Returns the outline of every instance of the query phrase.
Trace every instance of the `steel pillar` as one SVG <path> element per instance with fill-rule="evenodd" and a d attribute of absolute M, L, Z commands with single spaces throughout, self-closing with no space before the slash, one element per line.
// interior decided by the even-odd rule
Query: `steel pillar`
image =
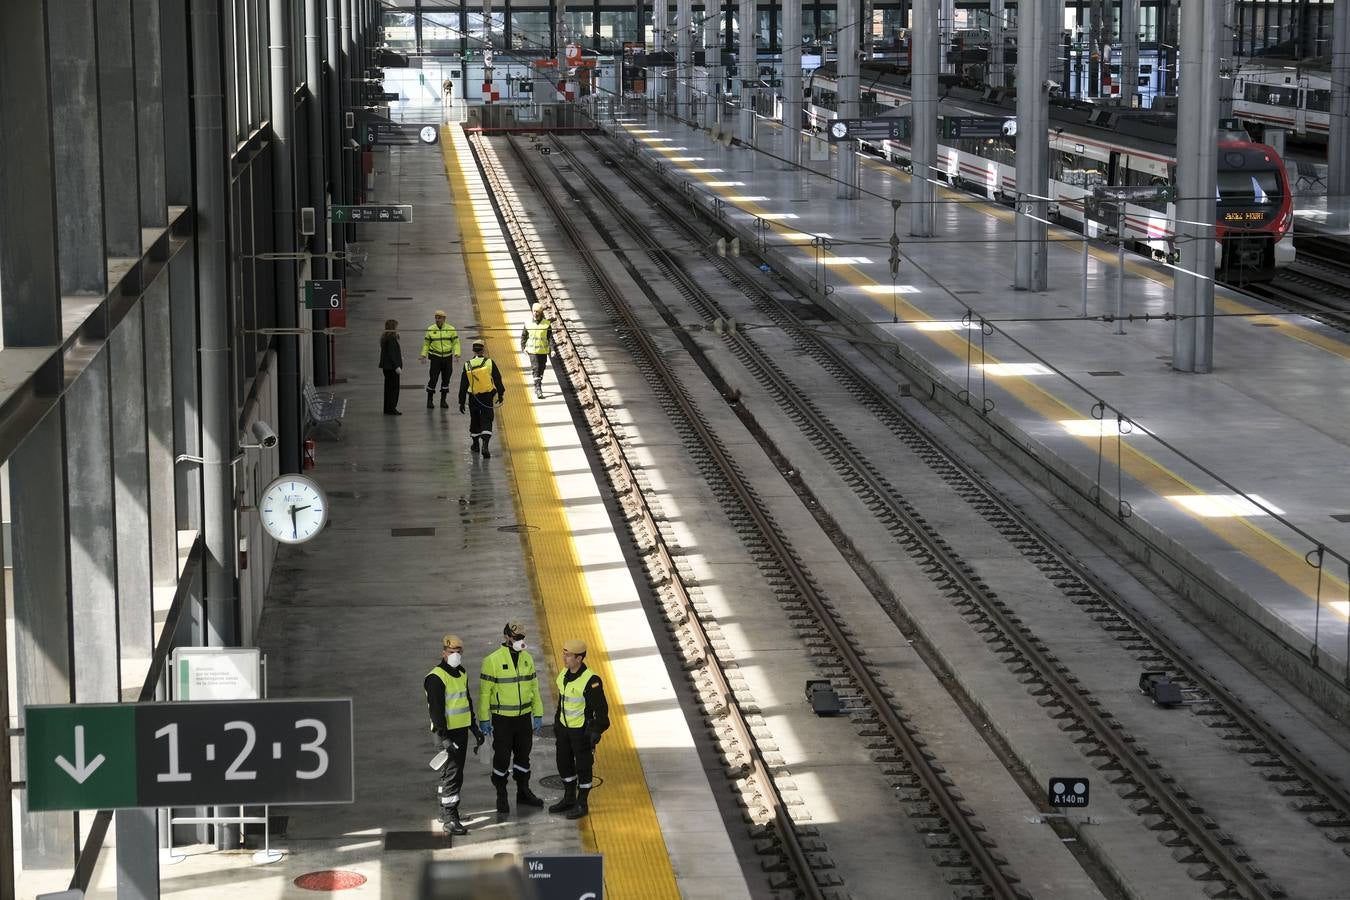
<path fill-rule="evenodd" d="M 1331 95 L 1328 142 L 1328 211 L 1334 211 L 1339 228 L 1345 229 L 1350 216 L 1346 209 L 1350 206 L 1350 0 L 1336 0 L 1333 10 L 1333 29 L 1330 79 Z"/>
<path fill-rule="evenodd" d="M 305 80 L 309 98 L 306 108 L 307 147 L 309 151 L 307 204 L 315 210 L 315 234 L 310 237 L 310 250 L 315 254 L 310 263 L 310 271 L 315 279 L 327 279 L 329 272 L 328 261 L 320 256 L 328 251 L 327 230 L 328 208 L 325 189 L 326 177 L 325 154 L 324 107 L 328 92 L 325 88 L 322 67 L 322 36 L 323 22 L 320 8 L 321 0 L 305 0 Z M 328 336 L 319 332 L 328 325 L 328 312 L 314 309 L 310 317 L 311 328 L 315 331 L 311 336 L 312 374 L 315 383 L 326 383 L 328 366 Z M 320 370 L 325 375 L 321 382 L 317 376 Z"/>
<path fill-rule="evenodd" d="M 1001 88 L 1006 86 L 1006 73 L 1004 47 L 1004 33 L 1005 17 L 1004 0 L 989 0 L 989 67 L 988 82 L 992 87 Z"/>
<path fill-rule="evenodd" d="M 789 166 L 798 166 L 801 160 L 802 92 L 801 61 L 802 21 L 802 0 L 783 0 L 782 97 L 782 120 L 784 127 L 784 156 Z"/>
<path fill-rule="evenodd" d="M 676 34 L 677 56 L 676 87 L 676 117 L 692 121 L 692 83 L 693 35 L 692 4 L 691 0 L 677 0 L 677 23 Z"/>
<path fill-rule="evenodd" d="M 236 585 L 237 549 L 234 523 L 232 461 L 237 450 L 236 403 L 231 361 L 229 217 L 227 156 L 233 143 L 225 127 L 222 0 L 191 0 L 194 144 L 197 183 L 196 228 L 202 415 L 203 525 L 206 553 L 205 577 L 207 614 L 206 643 L 213 646 L 234 646 L 238 640 L 238 599 Z"/>
<path fill-rule="evenodd" d="M 1140 0 L 1120 0 L 1120 30 L 1119 41 L 1121 49 L 1120 86 L 1120 102 L 1122 106 L 1129 107 L 1133 106 L 1132 99 L 1138 88 L 1139 56 L 1139 26 Z"/>
<path fill-rule="evenodd" d="M 668 45 L 667 39 L 670 22 L 670 9 L 669 0 L 654 0 L 653 11 L 652 47 L 655 54 L 667 53 Z M 659 64 L 655 67 L 654 78 L 654 96 L 664 109 L 669 100 L 670 68 L 664 64 Z"/>
<path fill-rule="evenodd" d="M 705 88 L 703 125 L 711 129 L 720 119 L 720 109 L 721 67 L 720 62 L 722 31 L 720 18 L 714 11 L 714 7 L 721 0 L 706 0 L 703 24 L 703 43 L 705 55 Z"/>
<path fill-rule="evenodd" d="M 1223 0 L 1195 0 L 1187 5 L 1180 25 L 1181 34 L 1177 147 L 1177 243 L 1180 249 L 1180 266 L 1174 278 L 1174 312 L 1181 317 L 1174 329 L 1172 368 L 1176 371 L 1206 373 L 1212 369 L 1216 213 L 1219 35 L 1222 28 Z"/>
<path fill-rule="evenodd" d="M 295 253 L 297 241 L 296 212 L 298 205 L 294 182 L 293 137 L 295 127 L 294 87 L 290 33 L 292 3 L 288 0 L 269 0 L 270 112 L 272 131 L 271 153 L 272 171 L 273 238 L 276 252 Z M 301 472 L 301 431 L 303 426 L 300 403 L 300 360 L 298 335 L 277 335 L 278 394 L 278 472 L 283 473 Z M 274 278 L 277 328 L 293 329 L 299 326 L 299 305 L 296 262 L 288 260 L 274 262 Z"/>
<path fill-rule="evenodd" d="M 1236 53 L 1236 30 L 1238 19 L 1237 0 L 1224 0 L 1219 40 L 1219 50 L 1218 118 L 1227 118 L 1233 115 L 1233 95 L 1237 70 L 1239 63 Z"/>
<path fill-rule="evenodd" d="M 346 180 L 347 176 L 345 161 L 350 133 L 345 124 L 346 107 L 343 81 L 344 73 L 339 7 L 344 0 L 325 0 L 325 57 L 327 64 L 327 78 L 324 88 L 325 108 L 329 124 L 326 135 L 328 139 L 327 192 L 330 204 L 339 205 L 347 202 Z M 317 387 L 330 384 L 330 374 L 334 368 L 332 360 L 333 341 L 325 335 L 316 337 L 316 343 L 322 340 L 324 351 L 321 356 L 316 351 L 314 381 Z M 346 235 L 344 228 L 326 219 L 316 221 L 318 228 L 327 230 L 332 253 L 345 251 Z M 330 278 L 345 280 L 345 262 L 333 260 L 330 266 Z M 467 55 L 463 58 L 463 71 L 467 72 Z M 324 313 L 325 324 L 328 316 Z"/>
<path fill-rule="evenodd" d="M 1047 290 L 1047 227 L 1049 180 L 1048 155 L 1049 92 L 1046 84 L 1048 77 L 1048 29 L 1045 17 L 1053 0 L 1024 0 L 1019 6 L 1017 77 L 1017 101 L 1016 172 L 1018 199 L 1015 227 L 1015 286 L 1017 290 L 1042 291 Z"/>
<path fill-rule="evenodd" d="M 912 175 L 910 185 L 910 236 L 926 237 L 935 235 L 935 189 L 931 180 L 937 153 L 938 79 L 938 12 L 936 0 L 913 0 L 912 15 L 911 128 L 912 132 L 911 151 Z"/>
<path fill-rule="evenodd" d="M 754 138 L 754 114 L 753 105 L 754 87 L 758 79 L 757 38 L 757 8 L 755 0 L 740 0 L 738 15 L 740 26 L 737 66 L 740 99 L 739 132 L 741 142 L 747 146 L 752 146 Z"/>
<path fill-rule="evenodd" d="M 135 51 L 136 140 L 139 169 L 139 205 L 141 226 L 145 228 L 162 227 L 167 224 L 165 122 L 164 118 L 160 0 L 132 0 L 132 35 Z"/>
<path fill-rule="evenodd" d="M 948 59 L 948 54 L 952 49 L 955 36 L 955 0 L 938 0 L 938 52 L 937 59 L 940 73 L 949 74 L 954 71 L 954 65 Z"/>
<path fill-rule="evenodd" d="M 859 0 L 839 0 L 837 7 L 837 31 L 836 36 L 838 85 L 837 110 L 839 118 L 856 118 L 859 114 Z M 856 143 L 852 141 L 836 143 L 838 168 L 837 197 L 841 199 L 852 199 L 858 196 L 858 164 Z"/>

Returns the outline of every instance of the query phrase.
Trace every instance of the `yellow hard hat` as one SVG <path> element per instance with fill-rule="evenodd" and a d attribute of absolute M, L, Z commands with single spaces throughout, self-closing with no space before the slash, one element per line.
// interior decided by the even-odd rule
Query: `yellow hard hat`
<path fill-rule="evenodd" d="M 531 309 L 533 314 L 540 315 L 544 312 L 542 304 L 536 302 L 532 305 Z"/>
<path fill-rule="evenodd" d="M 562 647 L 564 651 L 571 654 L 582 655 L 587 654 L 587 645 L 583 640 L 577 639 L 573 639 L 565 642 Z"/>
<path fill-rule="evenodd" d="M 443 310 L 439 309 L 434 312 L 433 317 L 446 317 L 447 313 Z"/>
<path fill-rule="evenodd" d="M 459 636 L 452 634 L 448 634 L 443 637 L 443 647 L 446 648 L 456 647 L 462 650 L 464 645 L 462 640 Z"/>
<path fill-rule="evenodd" d="M 514 635 L 525 636 L 527 632 L 524 623 L 517 620 L 513 620 L 508 622 L 503 631 L 503 635 Z"/>

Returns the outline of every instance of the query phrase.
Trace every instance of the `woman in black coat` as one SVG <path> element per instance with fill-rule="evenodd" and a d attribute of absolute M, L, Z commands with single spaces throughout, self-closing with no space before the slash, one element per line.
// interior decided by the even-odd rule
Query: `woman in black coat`
<path fill-rule="evenodd" d="M 389 319 L 385 321 L 385 329 L 380 341 L 380 367 L 384 375 L 384 415 L 402 415 L 396 408 L 399 394 L 402 358 L 397 329 L 398 325 L 397 320 Z"/>

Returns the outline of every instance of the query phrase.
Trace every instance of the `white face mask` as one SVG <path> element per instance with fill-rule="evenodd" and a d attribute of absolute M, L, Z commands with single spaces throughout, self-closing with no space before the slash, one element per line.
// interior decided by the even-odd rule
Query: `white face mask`
<path fill-rule="evenodd" d="M 526 646 L 526 643 L 524 639 L 520 639 L 513 642 L 511 646 L 515 651 L 519 652 L 524 650 Z"/>
<path fill-rule="evenodd" d="M 452 668 L 460 666 L 462 661 L 462 654 L 457 652 L 452 652 L 446 656 L 446 663 Z"/>

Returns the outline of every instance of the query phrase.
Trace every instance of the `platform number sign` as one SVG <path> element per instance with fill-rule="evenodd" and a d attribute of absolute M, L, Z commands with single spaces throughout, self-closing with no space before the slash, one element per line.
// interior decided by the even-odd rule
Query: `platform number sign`
<path fill-rule="evenodd" d="M 305 292 L 305 308 L 311 310 L 336 310 L 345 308 L 345 292 L 341 280 L 308 280 L 304 282 Z"/>
<path fill-rule="evenodd" d="M 31 706 L 25 710 L 25 733 L 28 767 L 28 807 L 31 811 L 216 805 L 350 803 L 353 799 L 352 701 L 344 700 L 266 700 L 210 702 Z"/>
<path fill-rule="evenodd" d="M 1062 808 L 1083 808 L 1088 806 L 1090 794 L 1090 784 L 1088 779 L 1084 777 L 1053 777 L 1049 780 L 1048 795 L 1048 803 L 1051 807 Z"/>

